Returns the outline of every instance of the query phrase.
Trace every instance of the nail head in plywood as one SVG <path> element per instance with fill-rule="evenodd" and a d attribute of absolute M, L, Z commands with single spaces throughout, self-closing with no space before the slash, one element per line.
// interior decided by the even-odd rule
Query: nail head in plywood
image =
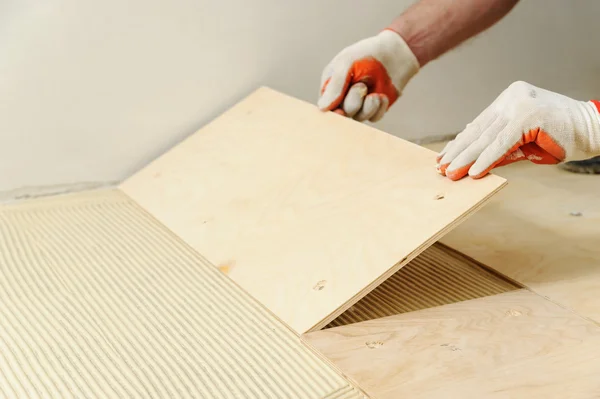
<path fill-rule="evenodd" d="M 436 153 L 368 126 L 334 114 L 321 112 L 314 106 L 266 88 L 261 88 L 122 184 L 121 188 L 146 210 L 214 264 L 234 261 L 236 266 L 227 271 L 231 278 L 299 333 L 321 328 L 383 281 L 478 207 L 505 184 L 504 180 L 492 175 L 477 181 L 470 179 L 453 182 L 437 174 L 433 162 Z M 321 281 L 327 282 L 320 290 L 314 287 Z M 442 193 L 445 199 L 435 199 Z"/>

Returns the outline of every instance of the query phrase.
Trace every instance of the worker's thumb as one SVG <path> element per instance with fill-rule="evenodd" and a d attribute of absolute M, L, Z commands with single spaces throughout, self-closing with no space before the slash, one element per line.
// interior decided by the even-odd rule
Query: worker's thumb
<path fill-rule="evenodd" d="M 323 77 L 323 81 L 321 89 L 321 94 L 317 104 L 320 109 L 324 111 L 330 111 L 334 110 L 340 106 L 349 88 L 350 80 L 351 80 L 350 71 L 351 63 L 340 63 L 332 69 L 330 73 L 326 72 Z"/>

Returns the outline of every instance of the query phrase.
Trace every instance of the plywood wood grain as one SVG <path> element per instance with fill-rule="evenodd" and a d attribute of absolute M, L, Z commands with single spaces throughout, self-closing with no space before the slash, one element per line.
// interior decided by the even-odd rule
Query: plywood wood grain
<path fill-rule="evenodd" d="M 0 208 L 0 398 L 266 398 L 356 399 L 365 397 L 324 360 L 306 348 L 294 333 L 193 250 L 183 243 L 122 193 L 113 190 L 49 198 Z"/>
<path fill-rule="evenodd" d="M 442 242 L 470 256 L 503 274 L 583 316 L 600 323 L 600 226 L 600 175 L 579 175 L 566 172 L 554 166 L 539 166 L 524 161 L 514 165 L 498 168 L 497 173 L 509 179 L 510 184 L 483 209 L 450 234 L 443 238 Z"/>
<path fill-rule="evenodd" d="M 380 399 L 415 398 L 439 399 L 454 398 L 558 398 L 588 399 L 600 397 L 600 327 L 527 290 L 520 290 L 497 295 L 305 334 L 305 340 L 326 355 L 370 394 Z"/>
<path fill-rule="evenodd" d="M 460 253 L 439 243 L 435 243 L 338 317 L 327 326 L 328 328 L 395 315 L 507 292 L 522 288 Z"/>
<path fill-rule="evenodd" d="M 333 113 L 322 113 L 314 106 L 266 88 L 261 88 L 122 184 L 121 188 L 143 208 L 203 255 L 299 333 L 321 328 L 379 284 L 475 210 L 506 183 L 494 175 L 478 181 L 451 182 L 436 173 L 434 152 Z"/>

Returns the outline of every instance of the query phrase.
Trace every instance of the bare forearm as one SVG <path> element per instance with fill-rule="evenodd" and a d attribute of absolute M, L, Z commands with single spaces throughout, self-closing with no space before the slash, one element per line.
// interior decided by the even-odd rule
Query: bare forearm
<path fill-rule="evenodd" d="M 388 27 L 400 34 L 414 53 L 421 67 L 445 53 L 470 38 L 487 29 L 504 17 L 516 4 L 519 0 L 420 0 L 407 9 L 404 13 L 394 20 Z"/>

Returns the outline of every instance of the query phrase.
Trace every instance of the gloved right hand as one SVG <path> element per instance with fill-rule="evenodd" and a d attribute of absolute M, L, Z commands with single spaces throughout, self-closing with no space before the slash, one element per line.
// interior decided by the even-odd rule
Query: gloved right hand
<path fill-rule="evenodd" d="M 600 102 L 595 100 L 589 101 L 576 100 L 560 94 L 534 86 L 525 82 L 519 81 L 513 83 L 499 95 L 493 103 L 489 106 L 452 141 L 440 153 L 437 160 L 440 173 L 453 180 L 458 180 L 468 175 L 474 178 L 484 177 L 494 168 L 525 160 L 538 164 L 555 164 L 570 160 L 577 150 L 587 153 L 600 154 Z"/>
<path fill-rule="evenodd" d="M 377 35 L 360 41 L 344 49 L 333 58 L 323 71 L 321 81 L 321 93 L 317 106 L 324 111 L 333 111 L 360 121 L 369 120 L 373 122 L 380 120 L 388 109 L 397 99 L 410 79 L 418 72 L 420 67 L 416 57 L 401 36 L 392 30 L 385 30 Z"/>

